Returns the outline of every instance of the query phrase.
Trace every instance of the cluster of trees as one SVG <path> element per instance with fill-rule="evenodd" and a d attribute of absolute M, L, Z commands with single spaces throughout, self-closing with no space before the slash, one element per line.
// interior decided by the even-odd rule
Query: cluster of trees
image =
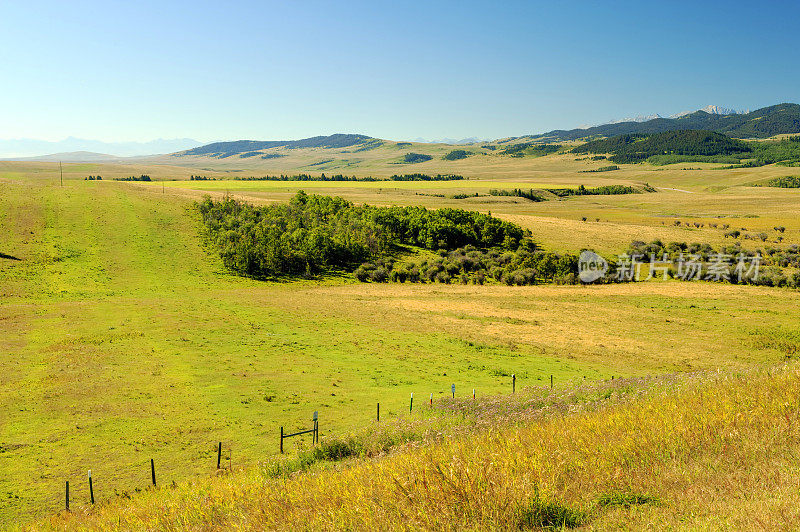
<path fill-rule="evenodd" d="M 619 170 L 619 167 L 616 165 L 610 165 L 606 166 L 600 167 L 596 169 L 587 170 L 583 170 L 582 173 L 592 173 L 605 172 Z"/>
<path fill-rule="evenodd" d="M 782 165 L 789 166 L 800 162 L 800 142 L 795 141 L 788 139 L 777 141 L 771 141 L 751 142 L 749 143 L 752 148 L 752 158 L 759 163 L 759 166 L 769 164 L 782 163 Z"/>
<path fill-rule="evenodd" d="M 562 149 L 563 146 L 558 144 L 545 144 L 530 142 L 523 142 L 508 146 L 504 150 L 499 153 L 503 155 L 509 155 L 513 157 L 523 157 L 527 155 L 538 157 L 554 153 Z"/>
<path fill-rule="evenodd" d="M 567 188 L 547 189 L 548 192 L 560 197 L 591 195 L 614 195 L 635 194 L 642 193 L 642 190 L 630 186 L 620 185 L 607 185 L 589 188 L 582 185 L 576 188 Z M 647 184 L 642 187 L 645 192 L 655 192 L 654 188 Z"/>
<path fill-rule="evenodd" d="M 577 284 L 577 270 L 578 258 L 574 255 L 554 253 L 538 250 L 530 240 L 525 240 L 515 251 L 494 248 L 482 250 L 470 245 L 449 251 L 441 250 L 436 258 L 417 261 L 399 261 L 392 258 L 384 258 L 362 264 L 353 272 L 357 279 L 363 282 L 387 282 L 483 284 L 492 280 L 509 285 L 530 285 L 543 282 L 554 282 L 564 284 Z"/>
<path fill-rule="evenodd" d="M 635 194 L 644 192 L 653 192 L 656 190 L 647 184 L 645 184 L 642 190 L 630 186 L 618 185 L 610 185 L 588 188 L 582 185 L 576 188 L 533 189 L 526 190 L 522 189 L 501 190 L 495 189 L 490 189 L 489 194 L 495 196 L 512 196 L 525 198 L 532 201 L 539 202 L 548 200 L 547 193 L 560 197 L 591 195 L 610 195 Z"/>
<path fill-rule="evenodd" d="M 785 188 L 800 188 L 800 176 L 785 176 L 771 179 L 767 182 L 766 186 L 770 187 Z"/>
<path fill-rule="evenodd" d="M 484 249 L 493 247 L 515 251 L 529 234 L 515 225 L 484 214 L 456 209 L 442 209 L 431 211 L 421 207 L 387 207 L 357 206 L 339 197 L 308 195 L 300 190 L 289 203 L 257 207 L 228 198 L 216 202 L 207 197 L 197 205 L 209 240 L 217 249 L 227 267 L 241 274 L 257 277 L 271 277 L 285 275 L 311 275 L 324 271 L 336 269 L 352 270 L 360 263 L 386 256 L 400 245 L 411 245 L 433 250 L 451 250 L 468 245 Z"/>
<path fill-rule="evenodd" d="M 775 164 L 781 166 L 787 166 L 791 167 L 800 165 L 800 143 L 789 139 L 785 139 L 778 141 L 770 141 L 752 142 L 748 143 L 751 147 L 751 152 L 745 156 L 748 160 L 741 163 L 725 167 L 722 169 L 745 168 L 759 167 L 771 164 Z M 739 157 L 740 161 L 745 157 Z"/>
<path fill-rule="evenodd" d="M 102 178 L 100 175 L 94 176 L 91 175 L 89 176 L 84 179 L 90 181 L 95 180 L 102 180 Z"/>
<path fill-rule="evenodd" d="M 191 181 L 212 181 L 217 179 L 213 177 L 212 177 L 196 175 L 191 175 L 190 178 Z"/>
<path fill-rule="evenodd" d="M 150 176 L 142 174 L 143 175 L 137 176 L 132 176 L 124 178 L 117 178 L 114 180 L 121 181 L 135 181 L 148 182 L 152 181 Z"/>
<path fill-rule="evenodd" d="M 521 197 L 536 202 L 547 201 L 547 197 L 543 196 L 542 190 L 529 189 L 527 190 L 516 188 L 511 190 L 499 189 L 490 189 L 489 194 L 493 196 L 506 196 Z"/>
<path fill-rule="evenodd" d="M 402 157 L 402 162 L 410 164 L 424 162 L 432 160 L 434 158 L 430 155 L 426 154 L 422 154 L 410 152 L 406 154 Z"/>
<path fill-rule="evenodd" d="M 800 272 L 796 271 L 787 275 L 783 268 L 800 269 L 800 246 L 794 244 L 787 249 L 781 249 L 770 247 L 753 251 L 745 251 L 739 242 L 716 249 L 709 244 L 674 242 L 666 244 L 659 240 L 655 240 L 649 243 L 633 241 L 626 252 L 630 256 L 640 256 L 644 262 L 648 262 L 651 255 L 660 261 L 665 255 L 673 264 L 669 272 L 671 277 L 681 279 L 675 266 L 681 258 L 688 261 L 690 257 L 696 257 L 705 264 L 715 261 L 717 257 L 723 256 L 728 258 L 726 274 L 728 278 L 723 280 L 737 284 L 739 280 L 736 268 L 738 263 L 737 258 L 741 256 L 751 257 L 757 253 L 760 257 L 759 275 L 754 278 L 743 278 L 741 283 L 769 286 L 800 288 Z"/>
<path fill-rule="evenodd" d="M 660 155 L 709 156 L 744 154 L 752 152 L 750 144 L 726 136 L 717 132 L 698 130 L 683 130 L 681 131 L 671 131 L 649 135 L 635 134 L 623 135 L 588 142 L 580 146 L 573 148 L 572 152 L 577 154 L 596 153 L 610 153 L 609 161 L 619 163 L 635 163 L 642 162 L 653 156 Z"/>
<path fill-rule="evenodd" d="M 653 165 L 658 166 L 688 162 L 700 162 L 726 164 L 737 164 L 741 161 L 742 155 L 688 155 L 666 154 L 661 155 L 655 155 L 648 157 L 647 162 Z"/>
<path fill-rule="evenodd" d="M 445 160 L 451 161 L 465 159 L 472 153 L 462 149 L 457 149 L 449 152 L 442 157 L 444 161 Z"/>

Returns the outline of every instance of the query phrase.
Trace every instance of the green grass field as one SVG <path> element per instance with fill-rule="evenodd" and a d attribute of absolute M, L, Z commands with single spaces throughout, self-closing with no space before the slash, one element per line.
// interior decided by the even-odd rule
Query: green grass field
<path fill-rule="evenodd" d="M 575 251 L 585 245 L 618 253 L 634 238 L 724 243 L 720 229 L 673 227 L 672 221 L 722 220 L 755 231 L 786 225 L 785 244 L 800 242 L 797 191 L 740 186 L 775 169 L 727 176 L 732 185 L 716 190 L 693 172 L 627 168 L 603 177 L 573 171 L 545 179 L 546 168 L 567 164 L 556 157 L 538 159 L 529 179 L 509 171 L 495 178 L 443 183 L 291 183 L 230 181 L 131 183 L 82 181 L 84 173 L 186 177 L 167 167 L 139 168 L 68 165 L 64 187 L 59 187 L 51 164 L 0 164 L 0 367 L 0 523 L 46 515 L 62 508 L 64 481 L 70 479 L 77 502 L 86 496 L 86 470 L 93 469 L 96 496 L 102 500 L 148 485 L 150 457 L 155 460 L 161 485 L 213 471 L 218 440 L 235 466 L 251 465 L 276 453 L 279 427 L 300 428 L 319 410 L 323 434 L 345 432 L 372 422 L 377 401 L 384 417 L 402 416 L 412 392 L 419 403 L 448 395 L 454 382 L 459 396 L 507 392 L 513 372 L 521 385 L 542 384 L 553 374 L 557 383 L 723 367 L 744 368 L 754 363 L 778 362 L 798 348 L 800 308 L 797 291 L 704 283 L 652 282 L 621 286 L 487 286 L 360 284 L 348 276 L 272 284 L 233 276 L 202 245 L 199 222 L 188 206 L 204 193 L 230 194 L 257 202 L 284 200 L 299 188 L 376 204 L 448 205 L 491 212 L 532 229 L 535 238 L 548 248 Z M 474 198 L 458 200 L 416 194 L 522 186 L 641 182 L 687 190 L 533 203 L 513 198 Z"/>

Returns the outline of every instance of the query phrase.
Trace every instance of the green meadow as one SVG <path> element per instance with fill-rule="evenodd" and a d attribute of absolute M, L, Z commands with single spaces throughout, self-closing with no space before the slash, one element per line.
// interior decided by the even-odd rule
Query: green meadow
<path fill-rule="evenodd" d="M 507 393 L 514 373 L 519 387 L 548 384 L 552 374 L 557 386 L 609 378 L 749 365 L 783 360 L 797 349 L 800 327 L 797 291 L 704 283 L 655 282 L 610 286 L 489 286 L 360 284 L 346 274 L 308 281 L 266 282 L 231 275 L 204 245 L 192 203 L 205 193 L 230 194 L 254 201 L 281 201 L 300 188 L 381 204 L 447 205 L 489 211 L 525 225 L 547 247 L 577 251 L 586 240 L 618 253 L 634 237 L 678 237 L 684 240 L 723 241 L 719 230 L 678 228 L 661 222 L 661 210 L 708 219 L 735 204 L 727 215 L 748 225 L 785 221 L 787 240 L 797 242 L 797 224 L 791 225 L 793 190 L 737 189 L 753 203 L 728 201 L 726 192 L 699 191 L 694 195 L 674 191 L 536 203 L 484 197 L 460 200 L 415 194 L 447 190 L 531 187 L 533 182 L 504 180 L 431 183 L 296 183 L 226 181 L 133 183 L 84 181 L 73 167 L 62 188 L 48 171 L 22 166 L 0 172 L 0 444 L 0 522 L 6 524 L 50 514 L 63 507 L 64 482 L 69 479 L 76 505 L 87 501 L 86 471 L 93 470 L 95 496 L 102 501 L 147 487 L 152 457 L 160 485 L 214 472 L 217 442 L 223 442 L 223 461 L 235 467 L 253 465 L 277 454 L 279 427 L 292 430 L 310 426 L 311 412 L 319 410 L 321 434 L 340 434 L 373 423 L 378 401 L 384 418 L 404 416 L 413 392 L 417 407 L 449 395 L 453 383 L 459 397 Z M 738 218 L 769 196 L 780 207 L 757 218 Z M 299 437 L 286 443 L 290 454 L 311 441 Z M 579 215 L 596 213 L 602 221 L 581 221 Z"/>

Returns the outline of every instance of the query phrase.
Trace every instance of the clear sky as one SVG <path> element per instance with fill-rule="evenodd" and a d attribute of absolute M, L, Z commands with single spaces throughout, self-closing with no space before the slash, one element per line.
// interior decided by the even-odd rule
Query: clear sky
<path fill-rule="evenodd" d="M 337 132 L 358 133 L 389 139 L 468 137 L 494 138 L 604 122 L 616 118 L 655 113 L 666 115 L 711 104 L 750 109 L 800 99 L 799 2 L 495 2 L 379 1 L 359 2 L 269 1 L 47 2 L 15 0 L 0 2 L 0 137 L 57 140 L 69 136 L 112 141 L 189 137 L 203 141 L 242 139 L 292 139 Z"/>

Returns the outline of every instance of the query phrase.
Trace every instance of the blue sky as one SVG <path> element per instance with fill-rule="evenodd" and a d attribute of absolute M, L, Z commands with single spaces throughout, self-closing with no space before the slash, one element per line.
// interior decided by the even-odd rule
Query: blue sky
<path fill-rule="evenodd" d="M 290 139 L 337 132 L 360 133 L 391 139 L 466 137 L 494 138 L 604 122 L 610 119 L 653 113 L 667 115 L 712 104 L 753 109 L 786 101 L 799 102 L 800 66 L 796 25 L 800 19 L 800 4 L 793 2 L 448 2 L 372 2 L 148 2 L 3 2 L 0 6 L 0 138 L 34 138 L 57 140 L 69 136 L 114 141 L 188 137 L 204 141 L 239 139 Z"/>

